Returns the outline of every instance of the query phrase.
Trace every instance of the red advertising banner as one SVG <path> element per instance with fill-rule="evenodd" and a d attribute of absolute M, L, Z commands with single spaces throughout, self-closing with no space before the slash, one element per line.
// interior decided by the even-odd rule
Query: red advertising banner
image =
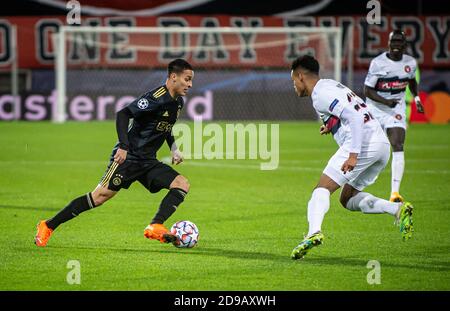
<path fill-rule="evenodd" d="M 450 68 L 450 16 L 396 16 L 382 17 L 380 24 L 368 24 L 365 16 L 351 16 L 301 17 L 293 19 L 286 19 L 273 17 L 203 16 L 166 16 L 164 17 L 90 17 L 82 19 L 82 25 L 102 26 L 193 27 L 293 27 L 341 26 L 343 32 L 343 46 L 342 55 L 344 64 L 348 57 L 349 30 L 353 29 L 353 61 L 355 69 L 365 69 L 373 58 L 386 49 L 389 32 L 396 27 L 405 31 L 409 45 L 408 53 L 416 58 L 422 69 L 435 69 Z M 288 66 L 292 60 L 308 48 L 332 50 L 333 40 L 326 40 L 326 47 L 316 41 L 306 41 L 302 44 L 289 44 L 273 49 L 253 49 L 247 42 L 261 44 L 268 40 L 267 35 L 254 34 L 250 37 L 244 34 L 224 37 L 220 35 L 209 36 L 193 34 L 188 37 L 160 34 L 156 35 L 156 44 L 160 46 L 159 51 L 148 52 L 154 54 L 142 55 L 132 50 L 116 47 L 122 42 L 144 45 L 146 41 L 138 36 L 128 37 L 123 34 L 118 33 L 111 35 L 103 35 L 98 39 L 105 46 L 95 47 L 89 45 L 89 37 L 81 36 L 68 47 L 68 62 L 77 65 L 85 63 L 103 66 L 163 66 L 175 56 L 186 58 L 195 65 L 206 67 L 228 66 L 233 67 Z M 55 53 L 51 35 L 67 22 L 64 16 L 50 16 L 46 17 L 14 17 L 0 18 L 0 68 L 7 66 L 12 62 L 12 35 L 11 26 L 16 25 L 17 33 L 19 68 L 53 68 Z M 194 48 L 196 44 L 213 46 L 230 45 L 239 47 L 231 51 L 219 48 L 215 53 Z M 178 53 L 174 44 L 185 44 L 193 48 L 192 52 Z"/>

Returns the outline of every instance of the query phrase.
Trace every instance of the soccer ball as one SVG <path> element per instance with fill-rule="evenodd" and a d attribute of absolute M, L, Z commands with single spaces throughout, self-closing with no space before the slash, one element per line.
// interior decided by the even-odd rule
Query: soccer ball
<path fill-rule="evenodd" d="M 178 237 L 178 243 L 174 244 L 176 247 L 183 248 L 190 248 L 194 247 L 197 243 L 199 238 L 199 231 L 197 227 L 194 223 L 190 221 L 185 220 L 183 221 L 179 221 L 174 224 L 171 228 L 170 232 Z"/>

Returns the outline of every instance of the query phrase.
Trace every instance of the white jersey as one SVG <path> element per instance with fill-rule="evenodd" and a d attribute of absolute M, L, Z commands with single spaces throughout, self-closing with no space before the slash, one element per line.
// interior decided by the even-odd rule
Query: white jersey
<path fill-rule="evenodd" d="M 346 121 L 340 119 L 341 114 L 345 107 L 349 106 L 353 108 L 364 116 L 363 135 L 361 149 L 368 149 L 372 143 L 385 143 L 390 144 L 378 121 L 372 117 L 363 100 L 347 87 L 336 81 L 331 79 L 320 79 L 315 86 L 311 95 L 313 106 L 324 122 L 331 131 L 338 145 L 347 151 L 351 149 L 351 133 L 349 125 Z"/>
<path fill-rule="evenodd" d="M 408 81 L 415 78 L 417 64 L 415 59 L 409 55 L 403 54 L 402 60 L 394 61 L 387 57 L 387 52 L 384 52 L 371 61 L 368 73 L 365 80 L 365 85 L 375 89 L 380 96 L 387 99 L 398 99 L 399 103 L 393 108 L 375 101 L 369 98 L 366 99 L 366 103 L 376 110 L 394 115 L 405 115 L 406 106 L 405 103 L 405 90 L 408 85 Z"/>

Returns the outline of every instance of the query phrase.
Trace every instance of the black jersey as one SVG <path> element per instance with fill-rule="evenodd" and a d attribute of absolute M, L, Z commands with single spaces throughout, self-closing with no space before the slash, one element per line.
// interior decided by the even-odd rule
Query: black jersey
<path fill-rule="evenodd" d="M 119 141 L 114 148 L 112 157 L 119 147 L 128 151 L 126 159 L 143 161 L 155 159 L 157 152 L 167 139 L 170 148 L 173 142 L 172 127 L 176 121 L 183 106 L 184 102 L 182 97 L 172 98 L 168 90 L 165 86 L 160 86 L 151 91 L 144 94 L 125 107 L 117 113 L 117 129 Z M 128 119 L 132 119 L 127 132 Z"/>

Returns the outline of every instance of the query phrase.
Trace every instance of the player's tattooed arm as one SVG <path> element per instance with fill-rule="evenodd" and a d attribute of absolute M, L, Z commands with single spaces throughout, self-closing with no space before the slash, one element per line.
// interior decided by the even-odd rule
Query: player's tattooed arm
<path fill-rule="evenodd" d="M 366 85 L 364 85 L 364 95 L 369 98 L 375 101 L 386 105 L 392 108 L 394 108 L 398 103 L 399 102 L 398 99 L 387 99 L 379 95 L 375 89 Z"/>

